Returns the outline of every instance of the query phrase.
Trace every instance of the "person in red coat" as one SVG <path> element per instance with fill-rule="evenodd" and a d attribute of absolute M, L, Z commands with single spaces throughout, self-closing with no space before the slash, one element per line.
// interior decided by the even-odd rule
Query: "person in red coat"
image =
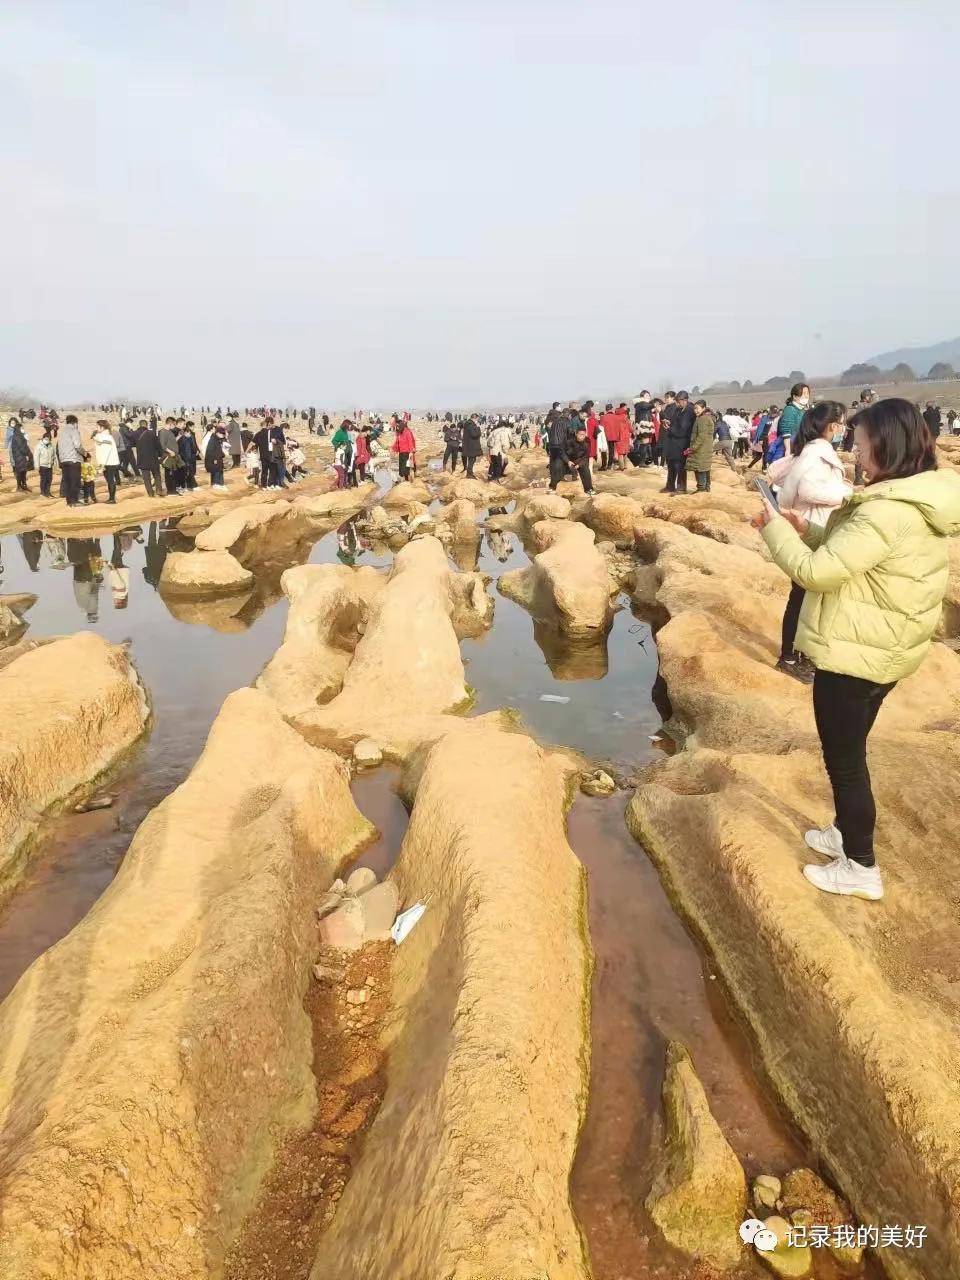
<path fill-rule="evenodd" d="M 366 481 L 366 467 L 372 458 L 369 442 L 369 427 L 360 427 L 357 432 L 354 448 L 354 456 L 353 460 L 354 468 L 360 481 Z"/>
<path fill-rule="evenodd" d="M 597 432 L 599 424 L 599 420 L 596 414 L 593 401 L 588 401 L 584 404 L 582 412 L 586 418 L 587 438 L 589 449 L 589 456 L 592 464 L 596 462 L 597 456 Z"/>
<path fill-rule="evenodd" d="M 612 404 L 607 404 L 605 411 L 600 418 L 600 423 L 606 436 L 611 464 L 614 457 L 620 462 L 621 470 L 624 465 L 621 452 L 621 433 L 625 430 L 629 435 L 629 428 L 620 414 L 614 412 Z"/>
<path fill-rule="evenodd" d="M 398 415 L 393 415 L 392 421 L 395 432 L 395 439 L 391 450 L 398 454 L 400 479 L 406 481 L 409 477 L 409 462 L 411 457 L 415 456 L 416 446 L 415 436 L 409 426 L 403 425 Z"/>

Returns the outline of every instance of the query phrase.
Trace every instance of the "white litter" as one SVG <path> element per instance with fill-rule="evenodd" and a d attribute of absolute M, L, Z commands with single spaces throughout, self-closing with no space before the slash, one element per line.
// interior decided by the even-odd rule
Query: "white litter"
<path fill-rule="evenodd" d="M 566 704 L 570 702 L 570 697 L 550 694 L 541 694 L 539 701 L 544 702 Z"/>
<path fill-rule="evenodd" d="M 658 734 L 649 735 L 649 740 L 654 743 L 659 742 L 664 740 L 662 735 Z"/>
<path fill-rule="evenodd" d="M 426 903 L 420 902 L 398 915 L 390 931 L 395 943 L 399 945 L 408 935 L 421 918 L 426 909 Z"/>
<path fill-rule="evenodd" d="M 619 711 L 615 711 L 612 713 L 614 718 L 624 718 L 622 712 L 621 714 Z"/>

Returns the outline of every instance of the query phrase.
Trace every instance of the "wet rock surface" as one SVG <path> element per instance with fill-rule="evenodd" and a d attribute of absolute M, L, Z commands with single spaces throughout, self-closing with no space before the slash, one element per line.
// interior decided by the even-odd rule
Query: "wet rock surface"
<path fill-rule="evenodd" d="M 124 755 L 145 730 L 149 713 L 147 697 L 125 648 L 109 644 L 95 634 L 83 633 L 26 650 L 0 670 L 0 898 L 11 888 L 22 869 L 29 843 L 44 815 L 92 784 Z"/>
<path fill-rule="evenodd" d="M 227 699 L 192 775 L 142 825 L 117 876 L 92 913 L 27 973 L 0 1009 L 0 1105 L 4 1207 L 0 1233 L 0 1273 L 89 1280 L 128 1275 L 132 1255 L 144 1280 L 204 1280 L 219 1271 L 225 1251 L 252 1203 L 260 1179 L 283 1136 L 309 1123 L 317 1105 L 316 1081 L 311 1071 L 310 1026 L 302 1005 L 317 947 L 313 907 L 332 871 L 371 834 L 350 798 L 345 767 L 334 756 L 311 748 L 281 720 L 264 694 L 243 689 Z M 246 768 L 232 767 L 242 747 Z"/>

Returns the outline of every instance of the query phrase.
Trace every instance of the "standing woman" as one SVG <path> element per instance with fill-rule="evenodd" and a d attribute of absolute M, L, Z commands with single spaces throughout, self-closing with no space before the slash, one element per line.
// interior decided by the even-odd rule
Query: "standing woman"
<path fill-rule="evenodd" d="M 358 429 L 354 447 L 354 465 L 356 474 L 360 482 L 366 482 L 367 477 L 366 468 L 372 457 L 369 438 L 369 426 L 362 425 Z"/>
<path fill-rule="evenodd" d="M 766 506 L 757 521 L 773 561 L 807 592 L 800 613 L 796 644 L 817 667 L 813 687 L 814 715 L 835 804 L 835 820 L 827 828 L 806 832 L 806 845 L 831 861 L 827 865 L 811 864 L 803 868 L 807 880 L 825 892 L 878 900 L 884 892 L 874 855 L 875 804 L 867 766 L 866 743 L 882 703 L 898 682 L 920 667 L 940 620 L 948 578 L 948 537 L 960 532 L 960 475 L 937 469 L 935 441 L 915 405 L 892 397 L 857 413 L 851 421 L 867 487 L 846 500 L 823 527 L 790 510 L 781 514 Z"/>
<path fill-rule="evenodd" d="M 792 441 L 792 454 L 770 464 L 768 475 L 771 482 L 779 487 L 778 503 L 782 511 L 795 512 L 813 525 L 826 526 L 829 516 L 852 494 L 852 487 L 846 480 L 843 466 L 833 446 L 834 437 L 843 434 L 844 406 L 832 400 L 816 403 L 805 415 Z M 778 670 L 804 683 L 813 683 L 815 671 L 809 659 L 795 650 L 795 638 L 805 591 L 799 583 L 793 581 L 782 623 L 781 652 L 776 666 Z"/>
<path fill-rule="evenodd" d="M 9 453 L 12 469 L 16 478 L 16 487 L 18 491 L 29 492 L 26 481 L 28 472 L 34 468 L 34 458 L 19 418 L 11 418 L 9 425 L 10 429 L 9 438 Z"/>
<path fill-rule="evenodd" d="M 116 493 L 120 467 L 120 458 L 115 436 L 106 420 L 98 420 L 93 437 L 96 463 L 102 470 L 107 486 L 109 504 L 116 504 Z"/>
<path fill-rule="evenodd" d="M 398 454 L 400 480 L 407 480 L 409 475 L 409 459 L 415 454 L 416 446 L 415 438 L 408 425 L 404 424 L 398 415 L 394 414 L 391 421 L 395 431 L 395 439 L 391 450 Z"/>
<path fill-rule="evenodd" d="M 224 483 L 224 472 L 226 453 L 226 434 L 222 426 L 218 426 L 207 434 L 204 452 L 204 465 L 210 476 L 210 488 L 222 490 L 226 487 Z"/>
<path fill-rule="evenodd" d="M 474 478 L 474 468 L 477 458 L 482 454 L 482 441 L 481 428 L 470 414 L 462 424 L 462 447 L 465 475 L 470 478 Z"/>

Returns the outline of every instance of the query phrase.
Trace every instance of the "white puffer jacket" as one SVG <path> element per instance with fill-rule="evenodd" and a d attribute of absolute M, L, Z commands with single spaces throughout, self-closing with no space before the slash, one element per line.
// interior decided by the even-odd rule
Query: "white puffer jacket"
<path fill-rule="evenodd" d="M 119 456 L 117 446 L 113 435 L 109 429 L 101 428 L 94 434 L 93 439 L 95 446 L 95 456 L 96 462 L 100 467 L 111 466 L 119 466 Z"/>
<path fill-rule="evenodd" d="M 852 486 L 846 481 L 843 465 L 830 443 L 822 438 L 807 443 L 798 456 L 787 456 L 771 464 L 768 469 L 768 480 L 779 487 L 778 500 L 781 509 L 795 511 L 812 523 L 823 526 L 833 510 L 839 507 L 852 492 Z"/>

